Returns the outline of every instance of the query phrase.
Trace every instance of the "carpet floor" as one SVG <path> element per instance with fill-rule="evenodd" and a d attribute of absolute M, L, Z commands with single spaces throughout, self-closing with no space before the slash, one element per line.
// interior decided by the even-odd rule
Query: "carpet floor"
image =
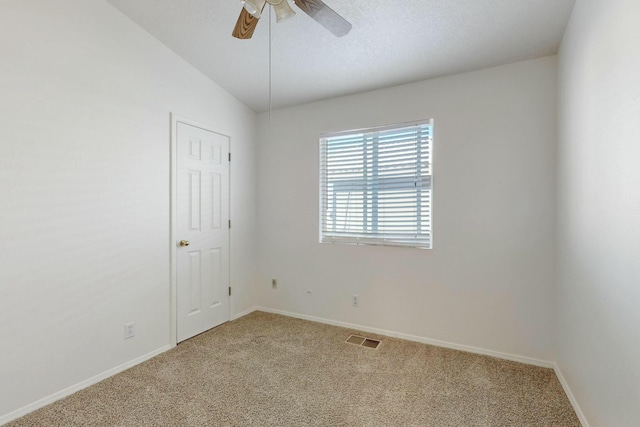
<path fill-rule="evenodd" d="M 172 350 L 8 424 L 12 427 L 32 426 L 422 426 L 445 427 L 475 426 L 580 427 L 579 422 L 553 370 L 469 353 L 369 334 L 357 333 L 383 341 L 377 349 L 345 343 L 352 330 L 261 312 L 255 312 L 240 319 L 230 322 L 182 343 Z"/>

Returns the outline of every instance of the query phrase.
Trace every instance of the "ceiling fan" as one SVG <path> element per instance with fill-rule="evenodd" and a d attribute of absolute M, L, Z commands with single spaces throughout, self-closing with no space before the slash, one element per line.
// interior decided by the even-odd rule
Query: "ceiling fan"
<path fill-rule="evenodd" d="M 232 34 L 235 37 L 239 39 L 251 39 L 264 8 L 268 4 L 274 7 L 276 15 L 276 21 L 280 22 L 295 15 L 295 11 L 290 6 L 287 0 L 243 0 L 243 8 Z M 322 0 L 294 0 L 296 6 L 336 36 L 341 37 L 349 33 L 352 27 L 352 25 L 328 6 Z"/>

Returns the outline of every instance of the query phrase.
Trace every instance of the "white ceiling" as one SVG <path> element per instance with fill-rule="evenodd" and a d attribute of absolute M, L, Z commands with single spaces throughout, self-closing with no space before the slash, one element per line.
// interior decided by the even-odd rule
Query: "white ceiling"
<path fill-rule="evenodd" d="M 346 37 L 336 38 L 290 2 L 298 15 L 284 22 L 272 25 L 272 79 L 273 109 L 436 77 L 549 55 L 556 53 L 576 0 L 325 0 L 326 4 L 352 23 L 353 29 Z M 239 40 L 230 36 L 242 7 L 239 0 L 107 0 L 131 19 L 256 112 L 267 111 L 269 104 L 269 60 L 268 51 L 269 25 L 266 16 L 261 19 L 252 40 Z"/>

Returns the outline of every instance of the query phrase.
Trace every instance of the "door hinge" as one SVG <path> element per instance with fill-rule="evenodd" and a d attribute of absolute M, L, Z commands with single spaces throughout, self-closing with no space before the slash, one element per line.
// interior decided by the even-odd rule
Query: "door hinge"
<path fill-rule="evenodd" d="M 231 220 L 229 220 L 228 223 L 228 228 L 231 229 Z"/>
<path fill-rule="evenodd" d="M 231 160 L 231 154 L 229 151 L 228 155 L 229 163 Z"/>
<path fill-rule="evenodd" d="M 231 287 L 228 288 L 229 296 L 231 296 Z"/>

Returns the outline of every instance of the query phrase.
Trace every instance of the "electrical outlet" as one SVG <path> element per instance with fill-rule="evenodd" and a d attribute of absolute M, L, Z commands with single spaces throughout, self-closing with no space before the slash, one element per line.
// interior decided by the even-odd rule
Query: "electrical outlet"
<path fill-rule="evenodd" d="M 124 338 L 127 339 L 132 338 L 134 337 L 136 332 L 135 324 L 136 323 L 133 322 L 125 324 L 124 329 Z"/>
<path fill-rule="evenodd" d="M 277 279 L 272 279 L 272 289 L 277 289 L 278 286 Z"/>
<path fill-rule="evenodd" d="M 359 295 L 355 295 L 355 293 L 352 297 L 352 305 L 355 307 L 359 307 Z"/>

